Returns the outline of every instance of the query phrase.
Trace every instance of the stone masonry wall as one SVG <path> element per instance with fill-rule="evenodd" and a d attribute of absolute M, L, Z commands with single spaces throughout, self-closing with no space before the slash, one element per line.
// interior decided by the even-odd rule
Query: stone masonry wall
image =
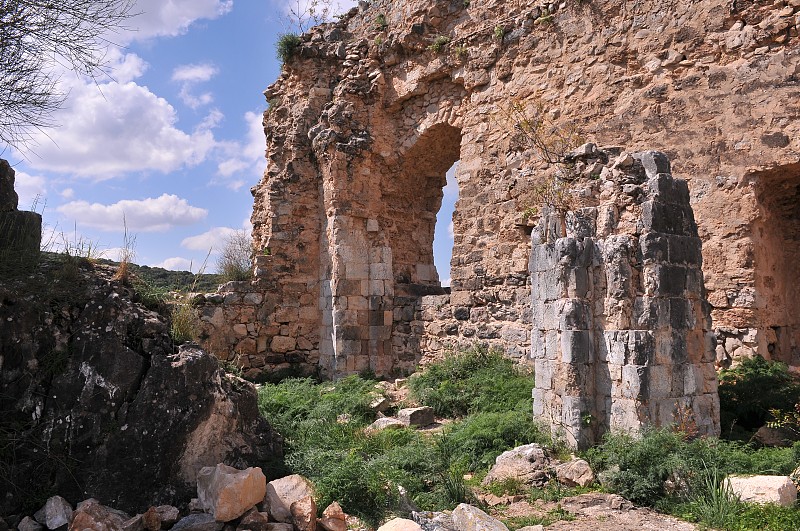
<path fill-rule="evenodd" d="M 648 151 L 634 154 L 622 153 L 601 171 L 598 178 L 582 191 L 585 207 L 565 212 L 546 210 L 533 232 L 531 257 L 533 334 L 531 354 L 535 365 L 534 416 L 565 435 L 568 444 L 588 448 L 609 430 L 639 431 L 644 425 L 677 425 L 701 435 L 719 435 L 719 404 L 710 318 L 703 285 L 701 247 L 685 181 L 671 178 L 669 161 L 663 153 Z M 608 155 L 597 151 L 586 162 L 608 159 Z"/>
<path fill-rule="evenodd" d="M 688 2 L 597 0 L 546 5 L 519 0 L 491 0 L 468 3 L 457 0 L 378 0 L 361 4 L 337 22 L 311 29 L 265 94 L 270 107 L 265 114 L 267 169 L 261 182 L 252 189 L 257 280 L 249 289 L 263 297 L 252 309 L 258 317 L 251 323 L 249 315 L 231 324 L 245 324 L 247 336 L 214 328 L 206 341 L 221 332 L 226 338 L 219 345 L 245 345 L 250 365 L 266 372 L 289 366 L 333 376 L 366 370 L 386 375 L 407 372 L 428 352 L 441 352 L 446 343 L 487 341 L 516 356 L 529 348 L 528 256 L 531 230 L 520 214 L 531 205 L 531 190 L 549 169 L 519 141 L 514 121 L 506 116 L 511 102 L 542 111 L 549 121 L 574 125 L 587 140 L 634 150 L 659 149 L 668 155 L 678 173 L 686 178 L 703 246 L 703 268 L 721 365 L 736 356 L 757 353 L 800 366 L 800 330 L 793 279 L 799 274 L 792 237 L 800 223 L 789 201 L 800 182 L 800 38 L 800 0 L 739 2 L 716 0 Z M 440 206 L 446 170 L 458 160 L 459 196 L 453 218 L 454 241 L 449 299 L 427 299 L 446 296 L 433 265 L 431 247 L 435 215 Z"/>

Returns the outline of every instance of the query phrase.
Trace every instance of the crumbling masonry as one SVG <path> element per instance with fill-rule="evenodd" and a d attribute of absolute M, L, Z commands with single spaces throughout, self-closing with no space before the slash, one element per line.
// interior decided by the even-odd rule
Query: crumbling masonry
<path fill-rule="evenodd" d="M 265 114 L 267 168 L 263 180 L 252 189 L 256 281 L 229 285 L 201 307 L 205 345 L 220 357 L 237 361 L 251 377 L 283 371 L 320 372 L 329 377 L 369 370 L 381 375 L 401 374 L 459 344 L 487 343 L 521 359 L 541 347 L 543 325 L 533 326 L 540 294 L 532 290 L 529 262 L 533 221 L 522 214 L 531 206 L 531 188 L 551 170 L 521 138 L 507 112 L 512 101 L 543 112 L 548 121 L 574 124 L 585 136 L 607 146 L 623 146 L 631 152 L 659 148 L 689 185 L 679 185 L 683 210 L 692 204 L 702 245 L 702 269 L 715 340 L 703 334 L 708 324 L 701 306 L 700 259 L 680 266 L 688 272 L 686 320 L 673 322 L 673 297 L 651 293 L 650 273 L 676 270 L 671 257 L 662 265 L 642 264 L 642 279 L 634 278 L 619 303 L 633 305 L 645 297 L 664 311 L 651 325 L 612 323 L 614 311 L 593 309 L 585 328 L 562 328 L 558 332 L 589 331 L 596 349 L 588 353 L 599 359 L 605 339 L 616 335 L 614 346 L 653 339 L 648 362 L 625 360 L 652 385 L 627 391 L 611 382 L 610 396 L 628 400 L 657 423 L 683 408 L 713 419 L 715 406 L 705 398 L 713 386 L 706 359 L 711 348 L 720 367 L 739 356 L 759 354 L 800 367 L 800 327 L 796 278 L 800 275 L 800 201 L 800 47 L 798 2 L 732 4 L 724 0 L 631 3 L 613 0 L 542 5 L 520 1 L 374 1 L 305 34 L 278 80 L 264 92 L 270 107 Z M 459 196 L 453 218 L 454 241 L 450 291 L 441 287 L 432 256 L 433 229 L 447 169 L 458 160 Z M 596 426 L 618 426 L 613 408 L 596 402 L 574 409 Z M 676 334 L 686 335 L 685 363 L 678 353 L 666 364 L 666 318 Z M 641 242 L 644 234 L 626 230 L 590 236 L 607 248 L 624 236 Z M 600 203 L 625 197 L 625 184 L 620 195 L 610 189 L 597 192 Z M 603 161 L 581 168 L 582 178 L 598 177 Z M 673 369 L 668 392 L 664 380 L 646 375 L 666 372 Z M 577 442 L 587 438 L 582 427 L 574 435 Z M 559 423 L 575 423 L 561 410 Z M 629 183 L 648 195 L 645 183 Z M 714 432 L 713 420 L 701 429 Z"/>

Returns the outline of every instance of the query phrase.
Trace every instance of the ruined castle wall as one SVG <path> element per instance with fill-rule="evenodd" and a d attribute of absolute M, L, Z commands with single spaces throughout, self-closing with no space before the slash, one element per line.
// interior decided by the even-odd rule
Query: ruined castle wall
<path fill-rule="evenodd" d="M 292 364 L 320 368 L 329 375 L 370 369 L 378 373 L 406 372 L 426 352 L 442 352 L 447 345 L 481 339 L 519 355 L 530 345 L 530 310 L 527 272 L 530 228 L 520 214 L 531 205 L 531 189 L 548 168 L 518 138 L 504 111 L 512 100 L 532 108 L 540 104 L 548 120 L 575 125 L 587 140 L 631 149 L 660 149 L 672 159 L 675 173 L 686 178 L 703 245 L 703 266 L 721 363 L 737 352 L 755 352 L 792 362 L 797 354 L 796 325 L 784 318 L 796 304 L 790 286 L 768 287 L 794 270 L 771 271 L 791 246 L 760 235 L 759 227 L 772 218 L 794 227 L 794 212 L 768 193 L 775 178 L 791 187 L 800 155 L 800 106 L 797 1 L 732 3 L 720 0 L 685 2 L 597 0 L 545 6 L 519 1 L 472 2 L 407 0 L 401 3 L 378 0 L 354 9 L 340 21 L 311 30 L 266 95 L 271 108 L 265 115 L 268 168 L 254 192 L 254 241 L 259 255 L 255 290 L 264 294 L 250 338 L 257 342 L 253 360 L 269 371 Z M 446 170 L 457 159 L 460 195 L 455 208 L 451 294 L 439 289 L 428 246 Z"/>

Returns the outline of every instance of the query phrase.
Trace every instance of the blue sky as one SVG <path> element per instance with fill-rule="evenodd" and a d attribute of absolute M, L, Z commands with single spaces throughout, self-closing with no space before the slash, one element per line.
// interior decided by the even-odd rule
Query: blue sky
<path fill-rule="evenodd" d="M 258 183 L 265 166 L 261 116 L 265 107 L 263 90 L 278 77 L 280 66 L 274 51 L 274 41 L 287 29 L 286 4 L 264 0 L 137 0 L 135 11 L 142 13 L 127 24 L 137 30 L 111 36 L 122 48 L 110 50 L 108 74 L 97 83 L 68 72 L 61 76 L 62 89 L 70 95 L 53 119 L 59 126 L 35 134 L 32 142 L 20 151 L 3 145 L 1 155 L 15 167 L 21 209 L 34 208 L 43 215 L 46 228 L 44 239 L 56 248 L 91 240 L 109 258 L 116 259 L 123 242 L 123 218 L 130 234 L 135 235 L 135 263 L 196 271 L 212 248 L 208 270 L 213 272 L 216 253 L 232 230 L 248 229 L 253 200 L 248 189 Z M 452 236 L 447 232 L 457 191 L 450 175 L 435 242 L 436 263 L 442 281 L 448 279 Z"/>

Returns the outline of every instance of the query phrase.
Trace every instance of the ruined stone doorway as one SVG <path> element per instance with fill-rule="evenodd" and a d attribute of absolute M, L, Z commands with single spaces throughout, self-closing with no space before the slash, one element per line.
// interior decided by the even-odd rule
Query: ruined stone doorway
<path fill-rule="evenodd" d="M 792 366 L 800 365 L 800 163 L 780 167 L 757 176 L 756 193 L 761 215 L 753 226 L 755 298 L 757 352 L 767 358 L 784 362 Z"/>

